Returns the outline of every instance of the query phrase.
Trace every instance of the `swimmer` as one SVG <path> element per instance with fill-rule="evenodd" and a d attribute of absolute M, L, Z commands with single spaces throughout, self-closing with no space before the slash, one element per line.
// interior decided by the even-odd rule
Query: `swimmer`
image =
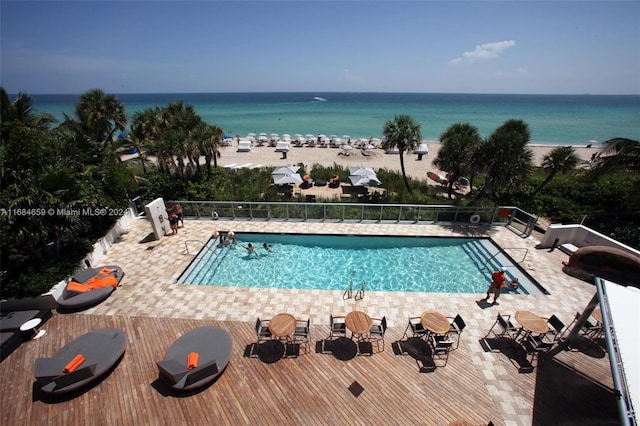
<path fill-rule="evenodd" d="M 254 254 L 257 256 L 255 257 L 259 257 L 259 256 L 257 252 L 255 252 L 255 247 L 250 243 L 249 242 L 247 246 L 241 245 L 241 246 L 247 250 L 249 255 Z"/>
<path fill-rule="evenodd" d="M 273 252 L 272 247 L 272 245 L 265 242 L 264 242 L 262 246 L 262 248 L 266 250 L 268 252 Z"/>
<path fill-rule="evenodd" d="M 519 282 L 518 283 L 518 278 L 514 278 L 508 283 L 508 287 L 511 289 L 515 289 L 514 290 L 518 288 Z"/>

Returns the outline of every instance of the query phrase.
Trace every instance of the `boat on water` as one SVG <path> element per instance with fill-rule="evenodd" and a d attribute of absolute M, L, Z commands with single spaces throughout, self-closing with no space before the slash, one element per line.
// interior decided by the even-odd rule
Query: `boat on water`
<path fill-rule="evenodd" d="M 326 102 L 327 100 L 327 99 L 320 97 L 314 97 L 314 100 L 317 101 L 322 102 Z"/>

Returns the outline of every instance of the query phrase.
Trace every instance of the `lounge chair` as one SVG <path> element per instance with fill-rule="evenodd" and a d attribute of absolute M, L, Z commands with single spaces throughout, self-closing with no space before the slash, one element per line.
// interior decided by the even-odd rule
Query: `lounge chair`
<path fill-rule="evenodd" d="M 40 385 L 42 392 L 50 394 L 61 394 L 76 390 L 96 380 L 113 367 L 124 354 L 126 346 L 126 335 L 122 330 L 111 328 L 102 328 L 81 336 L 62 348 L 50 358 L 37 358 L 35 362 L 35 378 Z"/>
<path fill-rule="evenodd" d="M 112 265 L 102 267 L 85 269 L 75 275 L 65 288 L 61 298 L 57 300 L 58 305 L 63 308 L 71 310 L 89 307 L 101 302 L 109 297 L 119 284 L 125 274 L 121 267 Z M 108 283 L 105 286 L 85 291 L 74 291 L 80 288 L 77 284 L 86 285 L 97 279 L 115 277 L 115 286 Z"/>
<path fill-rule="evenodd" d="M 224 329 L 217 327 L 199 327 L 185 334 L 176 340 L 167 351 L 163 359 L 157 362 L 160 376 L 165 383 L 173 389 L 182 390 L 189 390 L 201 387 L 209 383 L 221 374 L 229 362 L 232 351 L 232 340 L 230 334 Z"/>

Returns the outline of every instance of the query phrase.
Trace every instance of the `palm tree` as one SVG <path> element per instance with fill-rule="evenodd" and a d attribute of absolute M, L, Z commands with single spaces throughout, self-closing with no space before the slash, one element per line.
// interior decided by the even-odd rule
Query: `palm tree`
<path fill-rule="evenodd" d="M 537 189 L 534 191 L 533 195 L 535 195 L 551 181 L 555 176 L 559 172 L 564 174 L 570 170 L 575 169 L 581 161 L 574 148 L 570 146 L 560 147 L 555 148 L 548 154 L 543 157 L 542 167 L 548 172 L 547 176 Z"/>
<path fill-rule="evenodd" d="M 512 119 L 507 121 L 493 132 L 482 146 L 477 154 L 486 161 L 484 170 L 485 178 L 485 184 L 468 205 L 473 205 L 482 197 L 497 187 L 502 187 L 515 189 L 520 187 L 528 178 L 533 167 L 533 151 L 527 146 L 530 136 L 527 124 L 521 120 Z"/>
<path fill-rule="evenodd" d="M 437 157 L 433 161 L 434 165 L 448 173 L 448 190 L 449 198 L 451 198 L 454 184 L 459 178 L 472 171 L 472 165 L 474 154 L 482 142 L 478 129 L 470 124 L 466 123 L 455 123 L 445 130 L 439 138 L 442 144 Z"/>
<path fill-rule="evenodd" d="M 384 138 L 383 145 L 384 149 L 398 148 L 400 160 L 401 168 L 406 188 L 412 196 L 413 194 L 406 175 L 404 161 L 404 153 L 413 151 L 422 139 L 420 124 L 416 123 L 414 119 L 408 115 L 396 115 L 393 120 L 387 121 L 383 128 L 383 134 Z"/>
<path fill-rule="evenodd" d="M 124 104 L 119 101 L 114 95 L 106 95 L 101 89 L 94 89 L 80 95 L 75 107 L 75 111 L 84 131 L 93 137 L 95 142 L 108 144 L 111 140 L 116 130 L 124 131 L 128 120 L 125 111 Z"/>
<path fill-rule="evenodd" d="M 614 138 L 604 142 L 604 153 L 608 155 L 601 156 L 600 160 L 590 174 L 593 177 L 597 178 L 605 174 L 623 171 L 629 171 L 636 172 L 640 171 L 640 141 L 626 138 Z"/>

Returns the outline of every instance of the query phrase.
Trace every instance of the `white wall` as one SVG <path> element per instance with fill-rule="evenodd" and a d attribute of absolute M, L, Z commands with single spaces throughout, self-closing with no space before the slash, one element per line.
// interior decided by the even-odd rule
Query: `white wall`
<path fill-rule="evenodd" d="M 589 228 L 582 225 L 572 224 L 573 225 L 551 224 L 547 229 L 538 248 L 550 248 L 553 244 L 556 238 L 558 238 L 558 245 L 566 243 L 570 243 L 578 247 L 593 246 L 606 246 L 621 249 L 637 256 L 640 256 L 640 251 L 636 250 L 605 235 L 599 233 Z"/>

